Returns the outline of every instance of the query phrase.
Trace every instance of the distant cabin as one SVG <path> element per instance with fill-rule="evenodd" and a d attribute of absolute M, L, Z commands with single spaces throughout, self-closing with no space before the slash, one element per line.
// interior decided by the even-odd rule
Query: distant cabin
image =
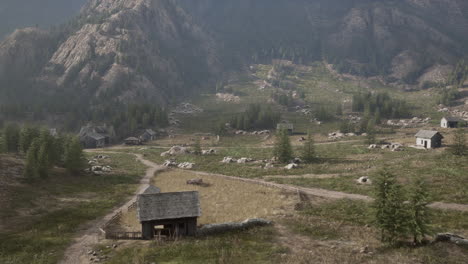
<path fill-rule="evenodd" d="M 146 142 L 152 141 L 156 139 L 157 135 L 157 133 L 151 129 L 146 129 L 141 135 L 140 137 L 141 141 Z"/>
<path fill-rule="evenodd" d="M 141 140 L 138 138 L 134 137 L 130 137 L 124 140 L 125 145 L 139 145 L 141 144 Z"/>
<path fill-rule="evenodd" d="M 427 149 L 438 148 L 442 146 L 442 139 L 444 138 L 440 133 L 436 131 L 425 130 L 421 130 L 415 135 L 416 139 L 416 146 L 418 146 L 423 147 Z"/>
<path fill-rule="evenodd" d="M 291 123 L 281 123 L 277 124 L 277 131 L 286 130 L 287 130 L 290 135 L 292 135 L 294 132 L 294 125 Z"/>
<path fill-rule="evenodd" d="M 89 123 L 88 125 L 81 128 L 78 136 L 82 145 L 86 148 L 100 148 L 110 144 L 116 136 L 114 128 L 111 126 L 104 125 L 100 126 L 96 126 Z"/>
<path fill-rule="evenodd" d="M 85 148 L 101 148 L 106 146 L 106 137 L 98 133 L 96 133 L 90 132 L 92 133 L 88 133 L 82 136 L 80 136 L 80 140 L 82 144 Z"/>
<path fill-rule="evenodd" d="M 444 128 L 457 128 L 462 120 L 458 118 L 454 117 L 443 117 L 441 120 L 441 127 Z"/>
<path fill-rule="evenodd" d="M 171 237 L 192 236 L 196 235 L 197 227 L 197 220 L 201 215 L 201 211 L 199 197 L 199 193 L 195 191 L 190 192 L 157 193 L 137 195 L 137 215 L 142 227 L 142 235 L 143 239 L 150 240 L 156 236 L 162 235 Z M 162 226 L 162 229 L 155 227 Z"/>

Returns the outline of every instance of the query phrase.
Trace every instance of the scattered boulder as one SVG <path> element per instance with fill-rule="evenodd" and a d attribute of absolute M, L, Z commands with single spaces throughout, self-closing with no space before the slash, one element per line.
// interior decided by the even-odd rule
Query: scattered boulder
<path fill-rule="evenodd" d="M 177 167 L 178 165 L 179 164 L 174 161 L 170 160 L 166 160 L 163 165 L 165 167 L 169 167 L 167 168 L 173 167 Z"/>
<path fill-rule="evenodd" d="M 306 141 L 306 138 L 305 137 L 301 137 L 297 140 L 300 142 Z"/>
<path fill-rule="evenodd" d="M 290 163 L 292 164 L 287 164 L 289 165 L 285 166 L 285 169 L 290 170 L 297 168 L 298 168 L 298 165 L 295 163 Z"/>
<path fill-rule="evenodd" d="M 376 149 L 378 146 L 376 144 L 373 144 L 369 145 L 368 149 Z"/>
<path fill-rule="evenodd" d="M 224 157 L 224 159 L 220 162 L 225 163 L 233 163 L 237 162 L 237 160 L 232 158 L 233 157 Z"/>
<path fill-rule="evenodd" d="M 185 147 L 179 146 L 173 146 L 171 149 L 165 152 L 161 153 L 161 157 L 172 156 L 174 156 L 188 154 L 191 152 Z"/>
<path fill-rule="evenodd" d="M 100 166 L 92 166 L 91 169 L 92 172 L 97 172 L 102 171 L 102 168 L 104 167 Z"/>
<path fill-rule="evenodd" d="M 266 163 L 264 167 L 264 169 L 273 169 L 274 167 L 274 165 L 270 163 Z"/>
<path fill-rule="evenodd" d="M 192 179 L 187 181 L 186 184 L 191 185 L 204 185 L 203 179 L 197 178 L 196 179 Z"/>
<path fill-rule="evenodd" d="M 103 166 L 102 169 L 103 172 L 111 172 L 112 171 L 112 167 L 108 166 Z"/>
<path fill-rule="evenodd" d="M 211 155 L 216 154 L 216 150 L 212 149 L 208 150 L 202 150 L 202 155 Z"/>
<path fill-rule="evenodd" d="M 178 168 L 183 169 L 193 169 L 195 165 L 194 163 L 185 162 L 180 164 L 179 163 Z"/>
<path fill-rule="evenodd" d="M 240 101 L 240 97 L 232 94 L 224 93 L 217 93 L 216 95 L 218 99 L 219 100 L 225 102 L 239 103 Z"/>
<path fill-rule="evenodd" d="M 244 158 L 246 157 L 239 159 L 238 158 L 237 163 L 242 164 L 248 163 L 254 161 L 252 158 Z"/>
<path fill-rule="evenodd" d="M 366 176 L 362 176 L 364 177 L 361 177 L 356 181 L 360 184 L 364 184 L 368 185 L 372 184 L 372 181 Z"/>

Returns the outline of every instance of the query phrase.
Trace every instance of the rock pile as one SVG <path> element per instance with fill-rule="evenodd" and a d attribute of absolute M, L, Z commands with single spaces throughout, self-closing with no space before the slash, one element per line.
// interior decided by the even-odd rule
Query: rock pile
<path fill-rule="evenodd" d="M 240 97 L 232 94 L 226 93 L 217 93 L 216 95 L 218 100 L 225 102 L 238 103 L 240 102 Z"/>
<path fill-rule="evenodd" d="M 422 118 L 414 117 L 411 119 L 392 120 L 388 120 L 386 124 L 390 126 L 409 127 L 415 127 L 418 125 L 424 124 L 428 124 L 431 119 L 429 117 L 427 118 Z"/>
<path fill-rule="evenodd" d="M 340 139 L 346 137 L 353 137 L 358 135 L 354 133 L 343 133 L 339 131 L 335 131 L 337 132 L 333 132 L 328 134 L 328 138 L 333 140 Z"/>
<path fill-rule="evenodd" d="M 178 168 L 183 169 L 192 169 L 196 166 L 195 165 L 194 163 L 186 162 L 182 162 L 184 163 L 180 163 L 178 166 Z"/>
<path fill-rule="evenodd" d="M 112 171 L 112 167 L 108 166 L 92 166 L 90 170 L 92 172 L 97 175 L 107 173 Z"/>
<path fill-rule="evenodd" d="M 189 103 L 180 103 L 172 112 L 172 113 L 183 114 L 195 114 L 202 113 L 203 111 L 203 109 L 199 107 Z"/>
<path fill-rule="evenodd" d="M 202 150 L 202 155 L 213 155 L 217 153 L 216 150 L 212 149 L 208 149 L 210 150 Z"/>
<path fill-rule="evenodd" d="M 165 152 L 161 153 L 161 157 L 172 156 L 176 156 L 180 155 L 189 154 L 190 152 L 186 147 L 178 146 L 173 146 L 171 149 Z"/>

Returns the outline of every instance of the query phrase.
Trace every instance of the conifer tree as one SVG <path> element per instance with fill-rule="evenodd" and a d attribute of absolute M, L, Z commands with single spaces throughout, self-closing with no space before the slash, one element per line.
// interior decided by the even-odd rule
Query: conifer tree
<path fill-rule="evenodd" d="M 27 152 L 26 157 L 26 163 L 25 167 L 24 176 L 29 179 L 34 179 L 39 177 L 39 172 L 38 157 L 38 152 L 40 147 L 40 143 L 38 139 L 35 139 L 32 143 Z"/>
<path fill-rule="evenodd" d="M 427 186 L 425 182 L 422 178 L 417 178 L 413 184 L 411 192 L 409 199 L 408 212 L 409 210 L 409 219 L 408 224 L 409 230 L 413 237 L 414 244 L 420 244 L 424 239 L 426 235 L 430 234 L 430 230 L 429 226 L 430 222 L 430 212 L 428 207 L 429 201 Z"/>
<path fill-rule="evenodd" d="M 17 153 L 19 149 L 20 128 L 15 124 L 7 124 L 4 130 L 3 139 L 4 137 L 5 151 L 8 152 L 13 153 Z"/>
<path fill-rule="evenodd" d="M 37 153 L 37 169 L 40 177 L 43 178 L 47 178 L 49 173 L 50 167 L 51 167 L 49 155 L 50 155 L 49 150 L 50 152 L 47 142 L 40 142 L 41 144 Z"/>
<path fill-rule="evenodd" d="M 307 163 L 312 163 L 316 158 L 315 147 L 314 140 L 309 130 L 308 134 L 307 139 L 303 147 L 302 152 L 302 160 Z"/>
<path fill-rule="evenodd" d="M 85 167 L 85 160 L 81 144 L 78 138 L 72 138 L 67 145 L 65 160 L 65 166 L 69 172 L 73 174 L 77 174 L 81 172 Z"/>
<path fill-rule="evenodd" d="M 366 142 L 368 144 L 375 144 L 376 142 L 376 135 L 375 128 L 373 122 L 369 122 L 366 131 L 367 131 Z"/>
<path fill-rule="evenodd" d="M 467 149 L 466 138 L 465 134 L 466 134 L 465 130 L 462 128 L 458 128 L 455 133 L 454 140 L 453 144 L 451 145 L 449 150 L 450 150 L 451 153 L 458 156 L 462 156 L 467 155 Z"/>
<path fill-rule="evenodd" d="M 34 139 L 35 139 L 40 136 L 40 132 L 38 128 L 26 126 L 21 130 L 20 135 L 19 143 L 20 151 L 25 154 L 26 154 Z"/>
<path fill-rule="evenodd" d="M 275 147 L 274 150 L 274 155 L 278 158 L 280 162 L 285 163 L 287 163 L 292 159 L 293 153 L 288 133 L 288 131 L 284 129 L 282 129 L 277 132 Z"/>
<path fill-rule="evenodd" d="M 194 154 L 197 155 L 201 155 L 202 153 L 201 143 L 200 138 L 197 137 L 195 141 L 194 148 Z"/>
<path fill-rule="evenodd" d="M 375 221 L 381 232 L 381 241 L 390 244 L 395 244 L 398 240 L 407 230 L 407 213 L 404 206 L 404 198 L 401 186 L 397 182 L 395 176 L 386 170 L 382 170 L 379 174 L 376 180 L 375 200 L 373 206 L 375 210 Z"/>

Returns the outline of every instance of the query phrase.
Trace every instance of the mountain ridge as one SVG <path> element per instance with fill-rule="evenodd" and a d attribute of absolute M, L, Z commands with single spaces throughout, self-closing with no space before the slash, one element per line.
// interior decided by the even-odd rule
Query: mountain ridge
<path fill-rule="evenodd" d="M 266 1 L 240 0 L 235 2 L 207 0 L 194 1 L 184 0 L 90 0 L 82 9 L 80 15 L 58 31 L 45 31 L 33 28 L 19 30 L 5 39 L 0 45 L 0 83 L 3 87 L 18 86 L 17 79 L 27 79 L 32 81 L 21 85 L 23 93 L 15 95 L 20 102 L 26 93 L 49 98 L 78 97 L 76 104 L 98 109 L 101 105 L 146 101 L 164 105 L 175 99 L 205 87 L 213 87 L 228 71 L 238 71 L 252 63 L 262 63 L 277 59 L 288 59 L 300 64 L 323 61 L 333 64 L 339 72 L 368 76 L 382 75 L 390 84 L 432 82 L 430 71 L 446 74 L 455 63 L 466 54 L 468 33 L 468 4 L 460 0 L 412 0 L 379 2 L 367 0 Z M 11 93 L 6 93 L 5 99 L 10 101 Z M 13 63 L 14 67 L 4 67 Z M 61 108 L 68 108 L 66 103 Z"/>

